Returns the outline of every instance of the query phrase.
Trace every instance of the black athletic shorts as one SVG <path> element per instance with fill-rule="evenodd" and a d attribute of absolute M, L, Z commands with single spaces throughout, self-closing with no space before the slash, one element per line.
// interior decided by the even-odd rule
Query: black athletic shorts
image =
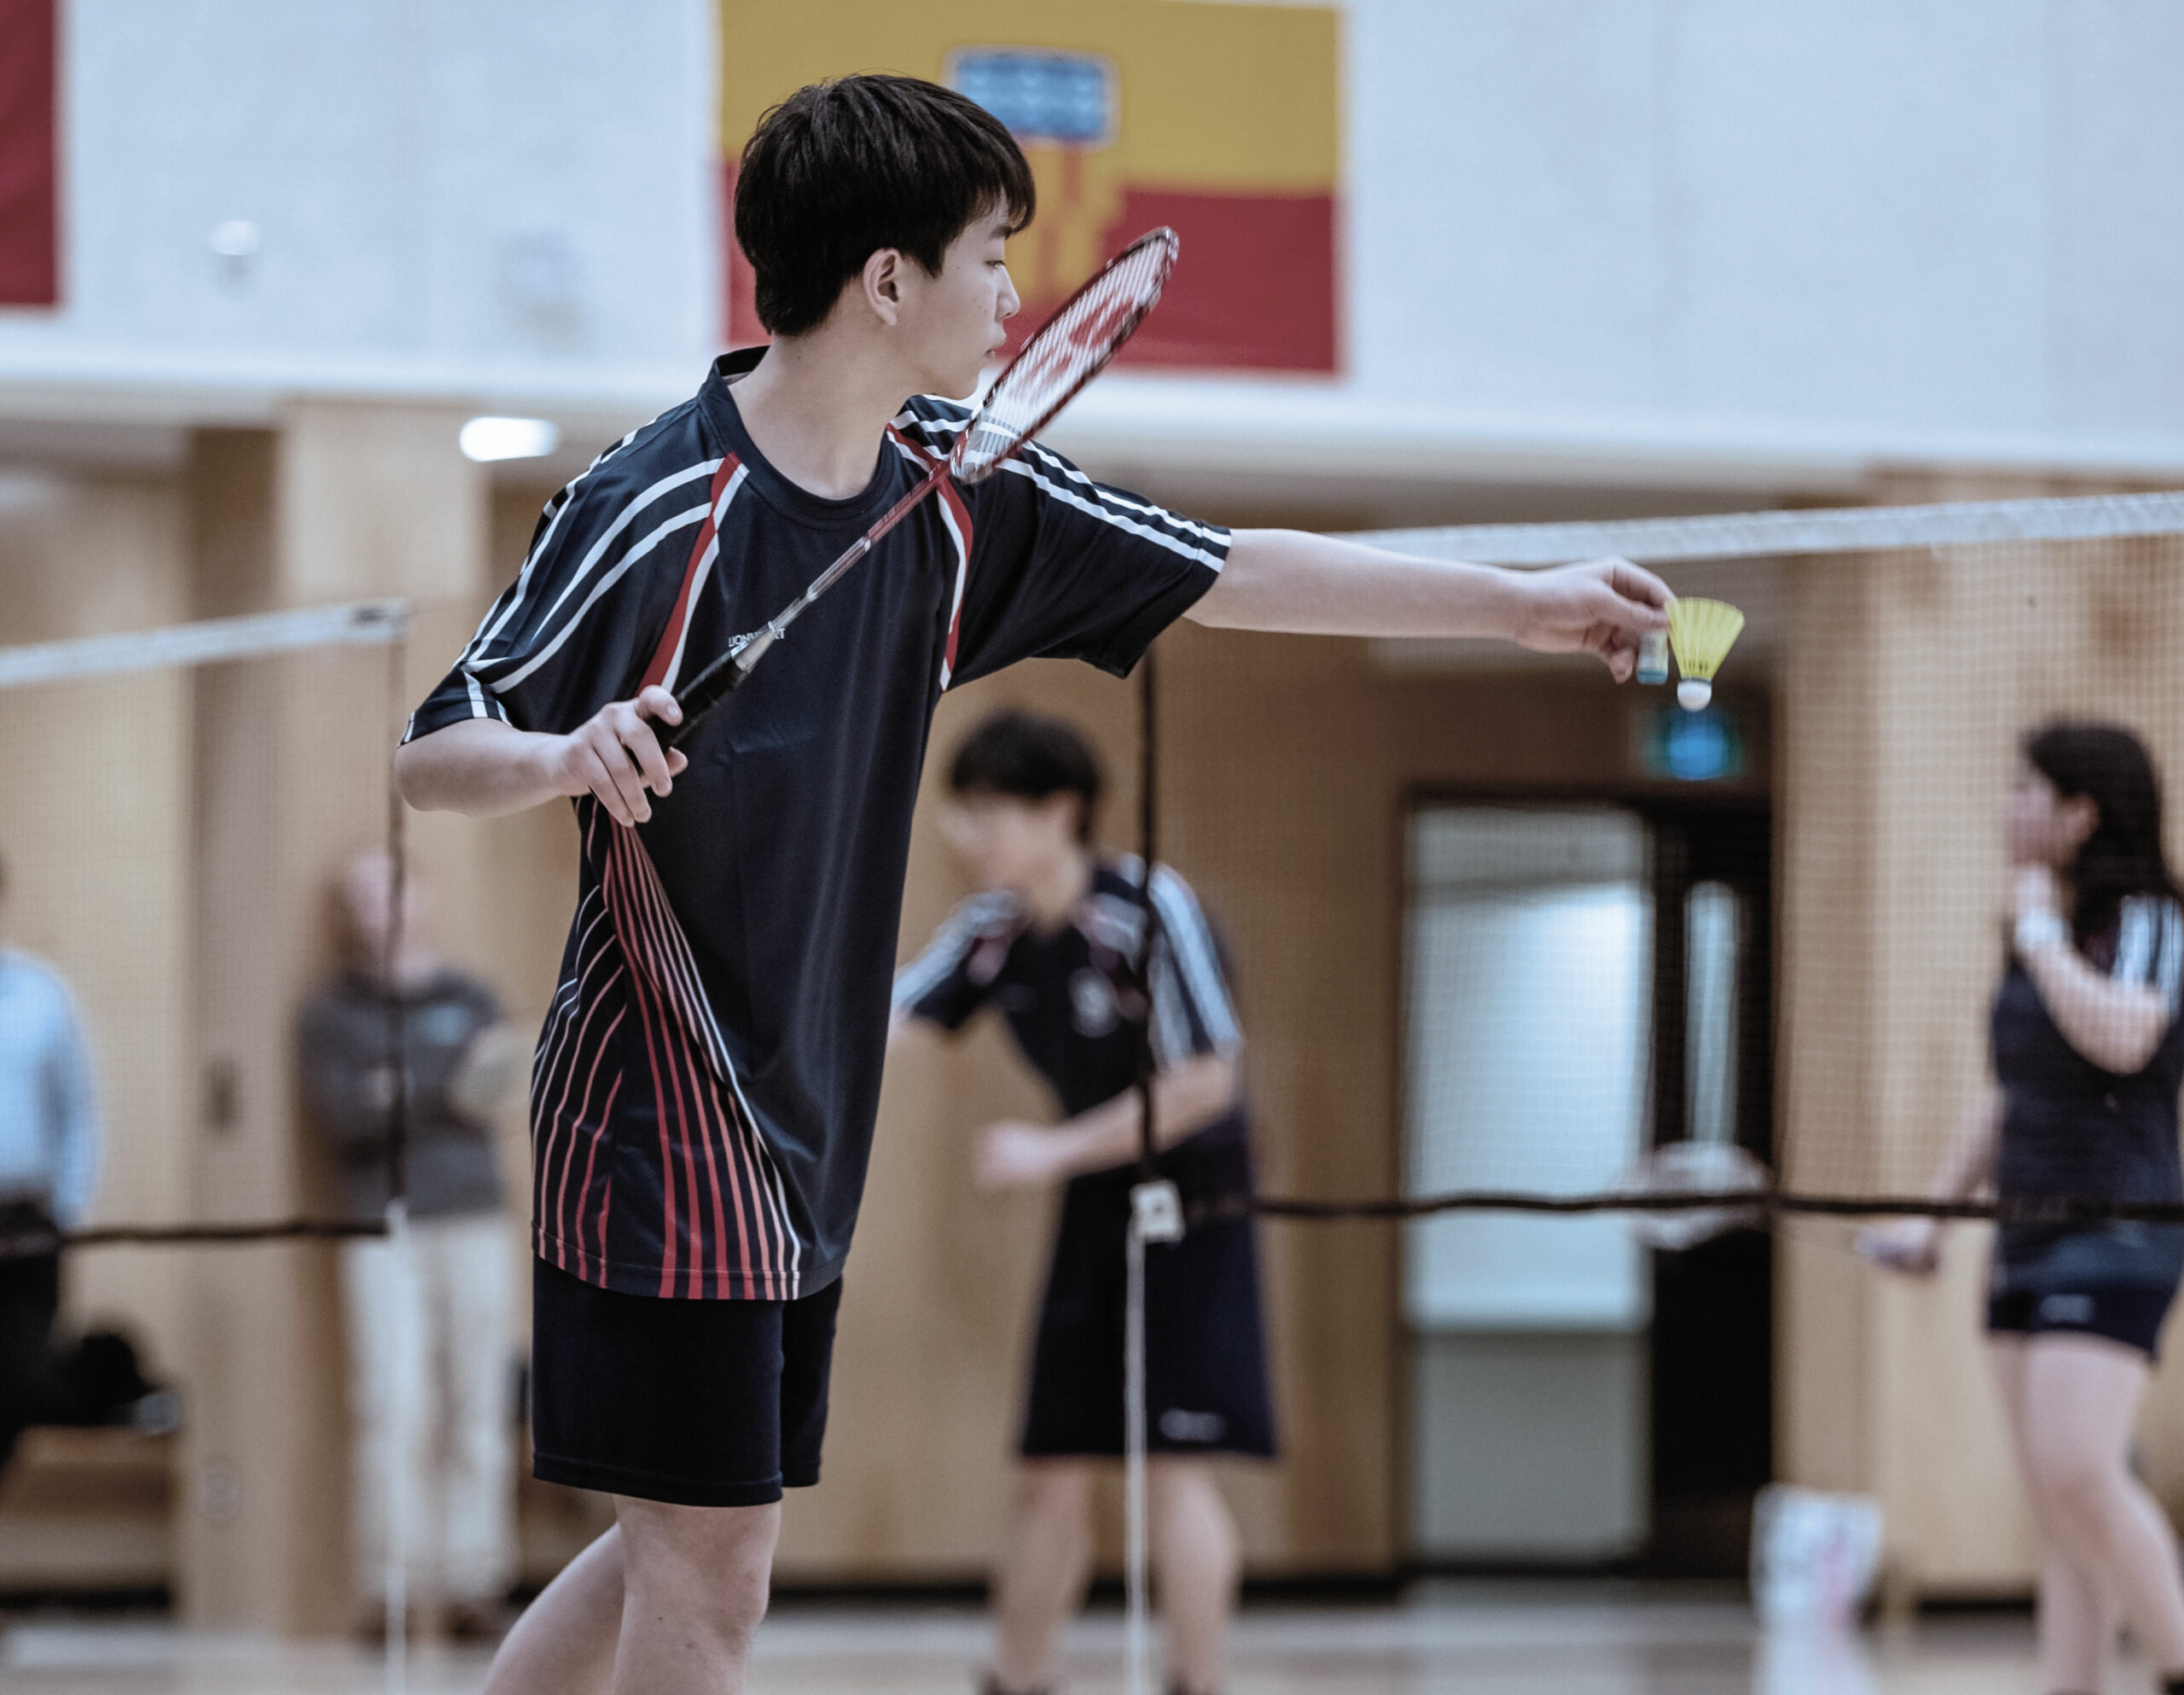
<path fill-rule="evenodd" d="M 1178 1244 L 1149 1244 L 1147 1250 L 1147 1447 L 1155 1454 L 1227 1454 L 1271 1458 L 1277 1448 L 1267 1376 L 1253 1222 L 1243 1216 L 1194 1227 Z M 1066 1192 L 1034 1350 L 1020 1452 L 1026 1458 L 1120 1455 L 1124 1449 L 1124 1350 L 1126 1285 L 1125 1235 L 1136 1170 L 1124 1168 L 1076 1178 Z M 1189 1200 L 1249 1192 L 1248 1148 L 1240 1136 L 1201 1146 L 1187 1141 L 1162 1157 Z"/>
<path fill-rule="evenodd" d="M 660 1298 L 601 1289 L 535 1258 L 531 1408 L 535 1475 L 543 1480 L 622 1495 L 689 1506 L 738 1506 L 776 1502 L 786 1487 L 808 1487 L 818 1482 L 840 1280 L 796 1301 Z"/>
<path fill-rule="evenodd" d="M 1990 1333 L 2025 1334 L 2069 1332 L 2093 1335 L 2117 1342 L 2145 1353 L 2151 1360 L 2158 1357 L 2158 1340 L 2175 1291 L 2141 1286 L 2041 1292 L 2022 1291 L 1997 1292 L 1989 1297 L 1986 1327 Z"/>

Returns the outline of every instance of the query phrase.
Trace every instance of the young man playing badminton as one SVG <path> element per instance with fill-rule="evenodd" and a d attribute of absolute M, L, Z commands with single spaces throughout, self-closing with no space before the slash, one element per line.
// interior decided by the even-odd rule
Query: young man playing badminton
<path fill-rule="evenodd" d="M 973 487 L 945 484 L 892 529 L 723 709 L 671 750 L 654 728 L 680 722 L 677 691 L 738 632 L 761 629 L 921 478 L 961 428 L 963 409 L 918 396 L 970 394 L 1017 307 L 1002 249 L 1034 210 L 1026 161 L 997 121 L 954 92 L 904 78 L 860 77 L 802 90 L 766 118 L 743 154 L 735 219 L 772 345 L 723 357 L 695 397 L 618 444 L 547 507 L 520 574 L 411 724 L 396 771 L 411 804 L 491 816 L 574 797 L 581 839 L 578 904 L 534 1068 L 534 1437 L 539 1476 L 611 1492 L 619 1524 L 564 1570 L 509 1635 L 487 1680 L 491 1695 L 675 1695 L 734 1690 L 765 1600 L 781 1489 L 816 1480 L 834 1321 L 876 1109 L 911 811 L 931 713 L 943 688 L 1033 655 L 1075 656 L 1120 673 L 1179 615 L 1228 626 L 1368 635 L 1500 636 L 1544 651 L 1594 651 L 1622 676 L 1670 598 L 1658 580 L 1617 560 L 1530 575 L 1403 558 L 1298 532 L 1224 532 L 1102 487 L 1036 446 Z"/>
<path fill-rule="evenodd" d="M 1081 1598 L 1091 1554 L 1090 1494 L 1095 1459 L 1124 1454 L 1124 1238 L 1141 1132 L 1140 1033 L 1151 1036 L 1160 1174 L 1177 1184 L 1186 1206 L 1248 1194 L 1251 1161 L 1237 1067 L 1241 1042 L 1218 946 L 1190 888 L 1166 866 L 1156 868 L 1149 892 L 1155 911 L 1149 1024 L 1138 981 L 1145 919 L 1139 862 L 1104 857 L 1090 844 L 1103 775 L 1089 745 L 1062 720 L 1004 711 L 981 723 L 955 752 L 944 833 L 983 890 L 963 904 L 895 982 L 896 1030 L 921 1024 L 954 1031 L 989 1005 L 1002 1013 L 1022 1054 L 1049 1083 L 1067 1122 L 990 1125 L 977 1152 L 976 1180 L 988 1189 L 1066 1183 L 1032 1360 L 1014 1507 L 994 1583 L 999 1636 L 987 1695 L 1017 1695 L 1046 1687 L 1054 1631 Z M 1207 1460 L 1219 1454 L 1271 1457 L 1274 1452 L 1252 1221 L 1240 1216 L 1202 1223 L 1147 1254 L 1147 1413 L 1153 1550 L 1166 1624 L 1171 1689 L 1180 1695 L 1212 1695 L 1222 1687 L 1239 1564 L 1237 1532 Z"/>

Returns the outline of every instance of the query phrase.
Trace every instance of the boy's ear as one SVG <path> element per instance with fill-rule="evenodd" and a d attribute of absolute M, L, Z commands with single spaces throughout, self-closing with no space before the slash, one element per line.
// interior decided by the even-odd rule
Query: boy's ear
<path fill-rule="evenodd" d="M 870 255 L 863 265 L 859 280 L 866 305 L 880 321 L 892 327 L 897 321 L 902 305 L 902 275 L 903 256 L 897 249 L 882 247 Z"/>

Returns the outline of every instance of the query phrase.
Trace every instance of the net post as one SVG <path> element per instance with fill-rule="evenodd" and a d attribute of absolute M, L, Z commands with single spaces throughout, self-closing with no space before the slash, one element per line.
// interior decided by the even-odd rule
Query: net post
<path fill-rule="evenodd" d="M 405 1005 L 401 978 L 408 876 L 405 808 L 390 755 L 387 769 L 386 843 L 389 909 L 381 968 L 393 1086 L 388 1112 L 386 1234 L 398 1277 L 405 1279 L 412 1269 L 408 1208 L 409 1126 L 411 1093 Z M 398 1370 L 392 1389 L 390 1458 L 385 1483 L 386 1559 L 384 1576 L 384 1688 L 386 1695 L 406 1695 L 408 1661 L 408 1488 L 409 1422 L 420 1410 L 404 1392 L 404 1378 Z M 405 675 L 409 609 L 405 604 L 392 615 L 397 635 L 387 645 L 389 715 L 399 719 Z M 410 1304 L 406 1298 L 397 1303 L 397 1324 L 406 1324 Z"/>
<path fill-rule="evenodd" d="M 1141 1112 L 1138 1154 L 1139 1180 L 1150 1182 L 1157 1177 L 1157 1142 L 1155 1117 L 1155 1066 L 1151 1035 L 1153 1025 L 1153 970 L 1157 922 L 1151 885 L 1159 847 L 1158 689 L 1154 647 L 1148 647 L 1141 662 L 1139 675 L 1140 713 L 1139 779 L 1141 875 L 1138 890 L 1142 920 L 1136 975 L 1142 1003 L 1138 1045 L 1138 1088 Z"/>

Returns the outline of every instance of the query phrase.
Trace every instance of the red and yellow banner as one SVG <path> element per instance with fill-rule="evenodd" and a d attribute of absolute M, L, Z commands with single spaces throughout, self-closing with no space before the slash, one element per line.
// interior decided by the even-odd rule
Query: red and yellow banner
<path fill-rule="evenodd" d="M 1011 274 L 1025 304 L 1018 325 L 1033 326 L 1101 264 L 1148 227 L 1168 223 L 1182 235 L 1182 258 L 1161 304 L 1122 356 L 1137 365 L 1327 372 L 1336 369 L 1336 227 L 1339 160 L 1337 16 L 1332 9 L 1160 0 L 827 0 L 798 6 L 722 0 L 722 143 L 731 192 L 735 158 L 764 111 L 804 84 L 859 71 L 890 71 L 952 84 L 997 113 L 1023 143 L 1038 183 L 1038 218 L 1010 245 Z M 732 342 L 759 340 L 748 270 L 729 231 L 728 328 Z"/>
<path fill-rule="evenodd" d="M 57 245 L 55 131 L 55 0 L 0 0 L 0 305 L 50 305 L 57 300 Z"/>

